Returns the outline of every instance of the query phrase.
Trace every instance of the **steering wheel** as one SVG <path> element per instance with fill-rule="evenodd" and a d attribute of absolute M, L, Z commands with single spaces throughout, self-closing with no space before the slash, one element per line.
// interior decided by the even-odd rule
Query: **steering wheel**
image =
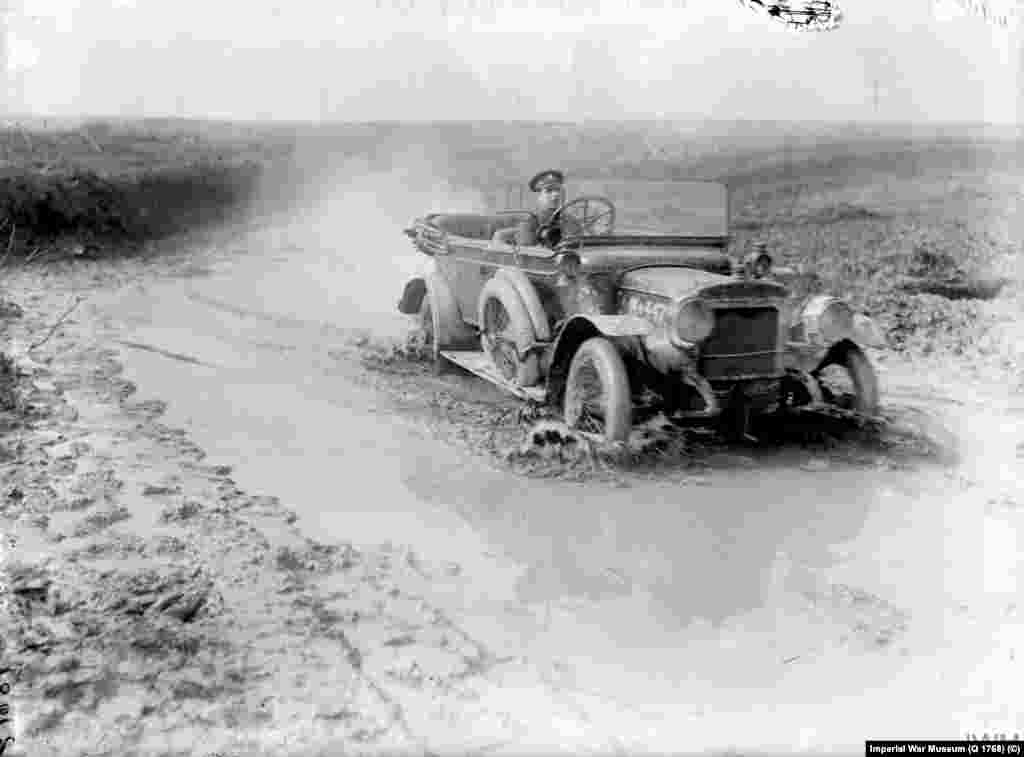
<path fill-rule="evenodd" d="M 614 228 L 615 208 L 611 201 L 604 197 L 593 195 L 583 195 L 563 205 L 555 211 L 547 225 L 553 227 L 561 225 L 567 236 L 576 236 L 610 234 Z"/>

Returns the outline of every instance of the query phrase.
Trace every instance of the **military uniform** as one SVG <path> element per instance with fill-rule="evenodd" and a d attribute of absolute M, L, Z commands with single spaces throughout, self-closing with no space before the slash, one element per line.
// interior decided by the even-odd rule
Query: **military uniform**
<path fill-rule="evenodd" d="M 509 244 L 517 243 L 522 246 L 534 246 L 540 243 L 539 232 L 542 227 L 550 222 L 552 216 L 558 208 L 543 208 L 534 213 L 516 227 L 501 230 L 495 233 L 495 240 Z M 538 193 L 553 185 L 561 187 L 564 183 L 564 174 L 557 170 L 545 170 L 536 175 L 527 183 L 530 190 Z M 560 231 L 566 231 L 566 219 L 559 218 Z"/>

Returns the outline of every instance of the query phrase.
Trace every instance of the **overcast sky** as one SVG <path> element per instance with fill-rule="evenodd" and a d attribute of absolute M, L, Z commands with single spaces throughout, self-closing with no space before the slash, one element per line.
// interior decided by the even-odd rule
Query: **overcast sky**
<path fill-rule="evenodd" d="M 842 0 L 845 22 L 838 30 L 814 34 L 793 32 L 732 0 L 352 0 L 329 3 L 304 0 L 6 0 L 13 7 L 4 24 L 6 110 L 59 115 L 178 115 L 255 119 L 317 119 L 324 113 L 343 120 L 465 118 L 636 119 L 671 118 L 958 121 L 1021 122 L 1021 48 L 1018 30 L 1004 31 L 959 9 L 959 0 Z M 1004 7 L 1011 0 L 988 0 Z"/>

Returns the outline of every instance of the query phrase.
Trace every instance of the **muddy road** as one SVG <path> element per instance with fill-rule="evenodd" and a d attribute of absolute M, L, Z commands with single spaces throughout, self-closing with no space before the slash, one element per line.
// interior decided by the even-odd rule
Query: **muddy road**
<path fill-rule="evenodd" d="M 172 280 L 146 282 L 89 302 L 90 315 L 117 336 L 118 357 L 141 396 L 167 402 L 166 424 L 184 429 L 214 464 L 230 465 L 237 484 L 252 494 L 279 496 L 295 511 L 299 530 L 323 542 L 345 541 L 367 548 L 386 543 L 449 563 L 451 578 L 425 587 L 429 600 L 501 655 L 529 659 L 622 744 L 642 751 L 757 748 L 857 751 L 866 737 L 960 738 L 966 733 L 1023 732 L 1021 661 L 1024 523 L 1016 446 L 1024 437 L 1024 407 L 990 389 L 958 387 L 887 359 L 881 363 L 887 416 L 910 438 L 931 437 L 943 450 L 942 459 L 900 453 L 900 444 L 862 446 L 785 444 L 765 449 L 714 449 L 695 460 L 661 469 L 578 478 L 526 475 L 502 457 L 525 433 L 511 422 L 517 404 L 469 376 L 433 378 L 414 362 L 391 356 L 410 325 L 392 309 L 405 272 L 393 262 L 394 240 L 338 252 L 337 238 L 300 219 L 290 224 L 253 229 L 225 247 L 207 252 Z"/>

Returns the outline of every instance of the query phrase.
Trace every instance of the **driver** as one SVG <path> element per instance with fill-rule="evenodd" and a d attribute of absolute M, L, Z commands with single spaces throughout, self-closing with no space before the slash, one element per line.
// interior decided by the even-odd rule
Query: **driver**
<path fill-rule="evenodd" d="M 547 240 L 540 240 L 541 230 L 549 224 L 556 211 L 562 207 L 565 198 L 564 187 L 564 174 L 557 170 L 545 170 L 532 177 L 528 185 L 531 191 L 537 193 L 537 210 L 527 220 L 515 227 L 498 230 L 494 235 L 495 241 L 511 245 L 517 243 L 521 246 L 535 246 Z M 561 227 L 567 226 L 572 219 L 564 219 L 560 217 L 556 226 Z M 567 229 L 559 228 L 555 233 L 556 237 Z"/>

